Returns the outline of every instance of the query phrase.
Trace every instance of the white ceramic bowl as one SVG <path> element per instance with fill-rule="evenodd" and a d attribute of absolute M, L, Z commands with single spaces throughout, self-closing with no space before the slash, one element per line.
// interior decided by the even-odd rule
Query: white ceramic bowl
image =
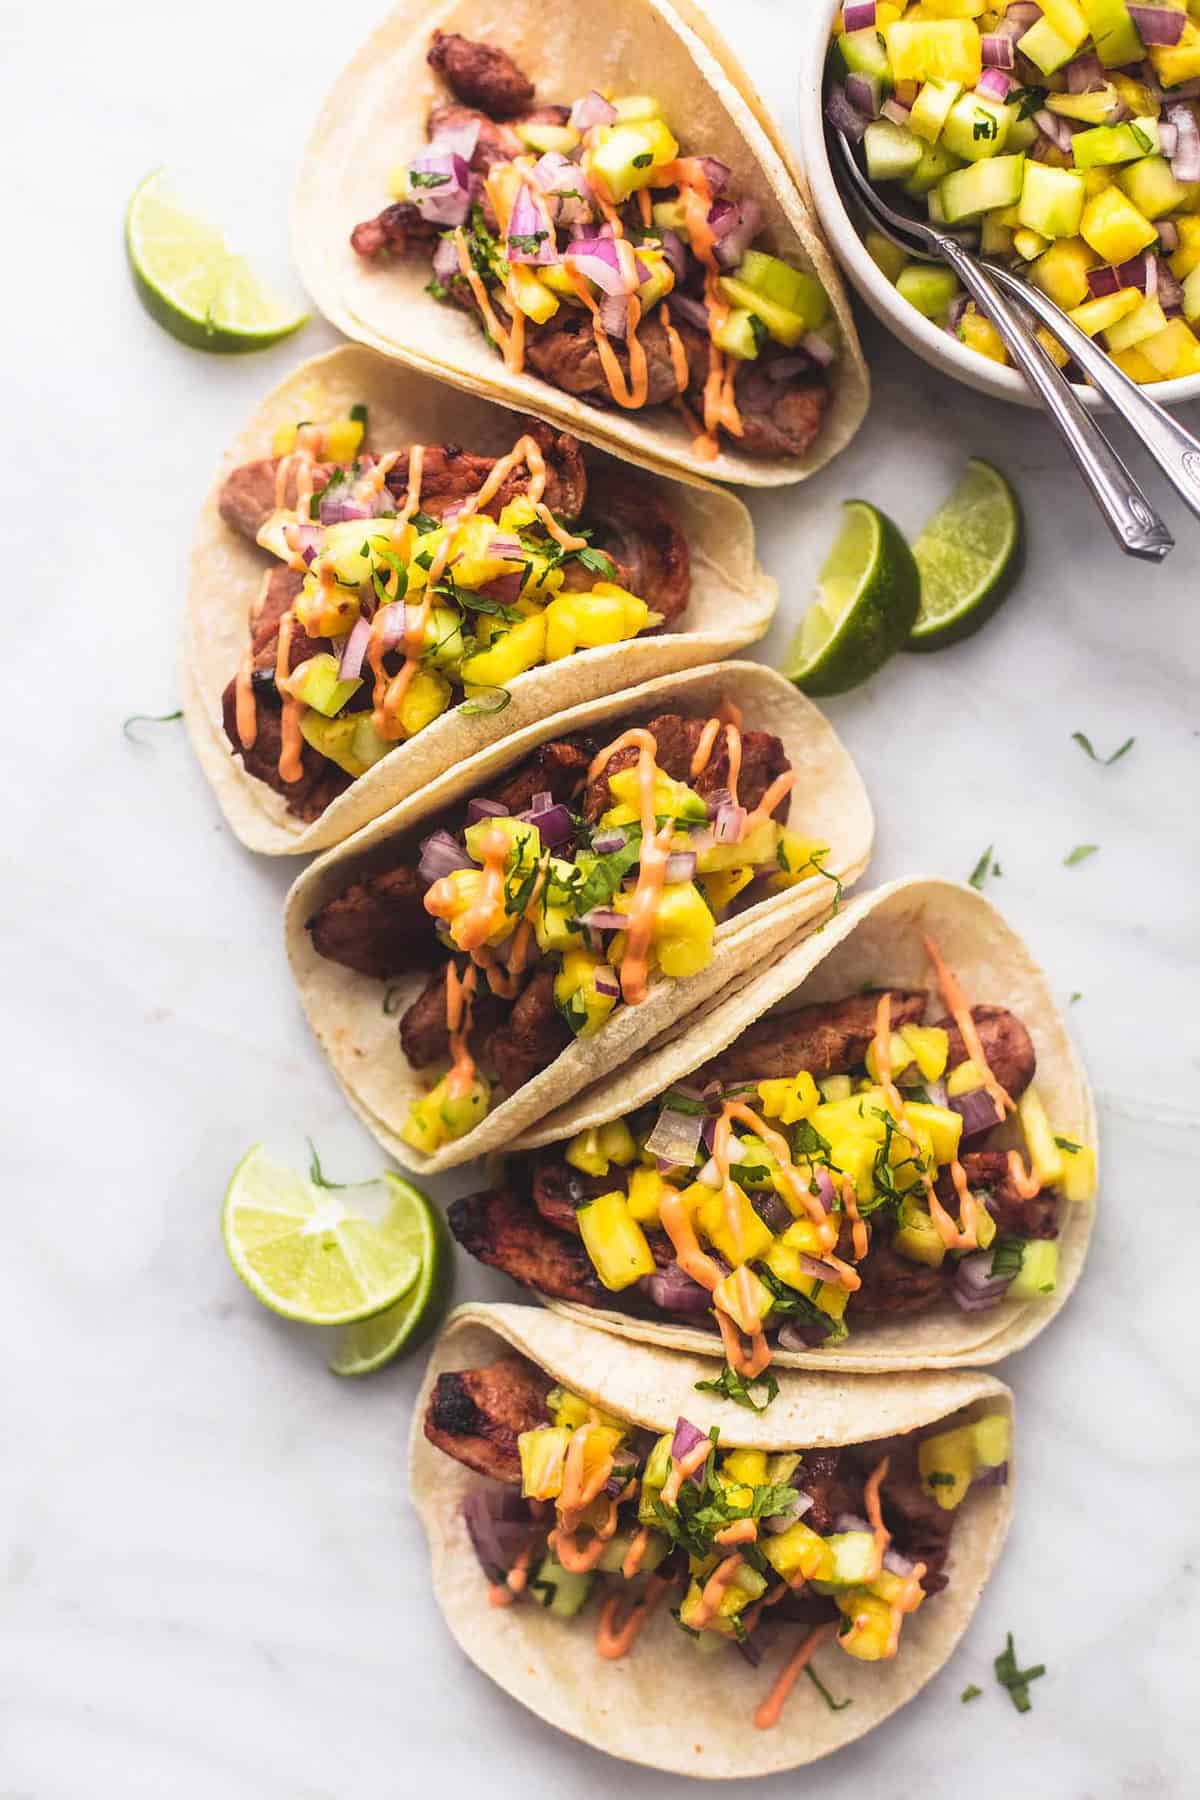
<path fill-rule="evenodd" d="M 824 134 L 822 91 L 825 62 L 832 23 L 842 0 L 804 0 L 800 68 L 799 121 L 802 166 L 819 218 L 834 255 L 865 302 L 892 333 L 930 365 L 984 394 L 1030 407 L 1038 404 L 1019 372 L 977 354 L 907 304 L 869 256 L 834 184 Z M 1163 404 L 1174 405 L 1200 397 L 1200 375 L 1156 384 L 1148 390 Z M 1087 405 L 1103 405 L 1093 388 L 1081 383 L 1079 392 Z"/>

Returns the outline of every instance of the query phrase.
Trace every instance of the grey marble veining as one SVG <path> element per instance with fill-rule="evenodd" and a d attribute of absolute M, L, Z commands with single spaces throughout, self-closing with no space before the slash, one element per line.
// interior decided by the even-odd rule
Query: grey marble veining
<path fill-rule="evenodd" d="M 229 839 L 177 726 L 123 739 L 121 717 L 174 705 L 187 538 L 217 457 L 260 391 L 333 336 L 316 324 L 298 341 L 250 361 L 201 358 L 167 340 L 141 315 L 120 257 L 119 216 L 135 181 L 159 161 L 207 160 L 237 171 L 260 219 L 281 221 L 297 153 L 329 77 L 381 10 L 377 0 L 212 0 L 202 9 L 70 2 L 60 9 L 0 7 L 0 79 L 9 138 L 4 286 L 8 775 L 0 863 L 5 1149 L 0 1491 L 0 1795 L 3 1799 L 346 1800 L 357 1795 L 488 1792 L 512 1800 L 684 1793 L 684 1783 L 630 1773 L 555 1736 L 492 1689 L 452 1648 L 428 1593 L 424 1550 L 404 1495 L 403 1449 L 416 1366 L 341 1385 L 324 1370 L 320 1345 L 259 1310 L 227 1268 L 216 1226 L 227 1174 L 256 1138 L 297 1157 L 310 1131 L 333 1172 L 368 1175 L 379 1165 L 308 1038 L 284 968 L 277 917 L 290 870 L 254 858 Z M 760 654 L 783 652 L 849 495 L 867 495 L 915 529 L 972 452 L 1015 474 L 1029 509 L 1031 552 L 1023 587 L 980 639 L 941 658 L 903 660 L 830 711 L 867 777 L 880 817 L 875 877 L 929 871 L 964 877 L 991 843 L 1004 871 L 993 893 L 1053 972 L 1102 1105 L 1104 1181 L 1094 1252 L 1080 1293 L 1054 1329 L 1002 1372 L 1018 1392 L 1022 1491 L 1008 1552 L 958 1656 L 903 1715 L 830 1763 L 759 1787 L 768 1796 L 1179 1800 L 1196 1792 L 1197 1734 L 1197 1075 L 1198 528 L 1164 495 L 1181 547 L 1161 573 L 1122 563 L 1041 422 L 955 389 L 870 329 L 876 405 L 853 449 L 809 485 L 753 500 L 763 559 L 784 583 L 780 620 Z M 724 0 L 713 7 L 786 124 L 802 5 Z M 992 1683 L 990 1663 L 1010 1628 L 1022 1657 L 1050 1665 L 1024 1718 Z M 1069 738 L 1080 728 L 1106 753 L 1133 733 L 1137 747 L 1111 770 L 1093 766 Z M 461 1270 L 460 1295 L 502 1292 L 474 1267 Z M 1072 870 L 1062 858 L 1082 841 L 1102 849 Z"/>

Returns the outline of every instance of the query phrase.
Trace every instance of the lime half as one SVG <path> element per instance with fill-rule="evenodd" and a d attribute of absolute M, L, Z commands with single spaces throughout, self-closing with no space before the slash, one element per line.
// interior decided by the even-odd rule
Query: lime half
<path fill-rule="evenodd" d="M 955 491 L 929 522 L 912 548 L 921 578 L 921 604 L 907 649 L 920 652 L 936 650 L 960 641 L 973 634 L 991 617 L 1016 584 L 1024 561 L 1024 531 L 1020 502 L 1010 483 L 995 467 L 978 459 L 970 459 Z"/>
<path fill-rule="evenodd" d="M 324 1188 L 272 1158 L 261 1145 L 250 1150 L 235 1171 L 224 1201 L 223 1230 L 227 1252 L 237 1272 L 260 1301 L 287 1318 L 318 1325 L 340 1325 L 368 1318 L 398 1301 L 417 1282 L 422 1263 L 404 1214 L 397 1224 L 395 1207 L 378 1220 L 355 1208 L 369 1188 Z"/>
<path fill-rule="evenodd" d="M 869 679 L 907 640 L 917 613 L 921 585 L 911 550 L 895 523 L 865 500 L 846 501 L 844 525 L 818 580 L 819 597 L 806 614 L 782 672 L 807 694 L 824 696 L 840 694 Z"/>
<path fill-rule="evenodd" d="M 422 1193 L 400 1178 L 390 1173 L 384 1176 L 394 1200 L 387 1224 L 397 1241 L 403 1241 L 421 1261 L 417 1281 L 401 1300 L 370 1318 L 344 1327 L 328 1364 L 335 1374 L 352 1377 L 372 1372 L 399 1355 L 413 1350 L 431 1335 L 446 1308 L 452 1279 L 453 1259 L 445 1221 Z"/>
<path fill-rule="evenodd" d="M 134 193 L 126 214 L 126 247 L 138 292 L 149 314 L 173 336 L 192 347 L 223 353 L 243 353 L 269 347 L 298 329 L 310 315 L 284 307 L 265 288 L 246 260 L 229 249 L 222 231 L 185 209 L 171 191 L 169 173 L 160 169 L 148 176 Z"/>

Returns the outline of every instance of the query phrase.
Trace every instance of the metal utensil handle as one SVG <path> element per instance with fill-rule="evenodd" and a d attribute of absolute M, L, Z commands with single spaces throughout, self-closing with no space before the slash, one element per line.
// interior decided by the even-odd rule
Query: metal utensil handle
<path fill-rule="evenodd" d="M 1122 369 L 1041 291 L 1027 286 L 1007 271 L 987 263 L 988 274 L 1035 314 L 1068 349 L 1091 383 L 1130 426 L 1193 513 L 1200 517 L 1200 441 Z"/>
<path fill-rule="evenodd" d="M 1163 520 L 1153 510 L 1132 475 L 1055 364 L 1035 338 L 990 273 L 951 238 L 937 234 L 938 249 L 966 289 L 983 308 L 1014 361 L 1058 427 L 1075 462 L 1123 551 L 1146 560 L 1161 561 L 1175 544 Z"/>

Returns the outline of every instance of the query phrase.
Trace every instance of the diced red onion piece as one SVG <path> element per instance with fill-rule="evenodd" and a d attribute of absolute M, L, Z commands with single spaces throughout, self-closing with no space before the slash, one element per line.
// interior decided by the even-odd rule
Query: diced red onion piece
<path fill-rule="evenodd" d="M 689 1277 L 677 1262 L 673 1262 L 651 1276 L 642 1278 L 641 1284 L 654 1305 L 666 1311 L 703 1314 L 711 1306 L 709 1291 Z"/>
<path fill-rule="evenodd" d="M 907 128 L 910 122 L 911 111 L 893 98 L 889 98 L 880 108 L 880 113 L 882 117 L 899 126 Z M 849 83 L 847 89 L 849 94 Z"/>
<path fill-rule="evenodd" d="M 1193 108 L 1184 104 L 1172 104 L 1167 108 L 1168 123 L 1176 128 L 1176 147 L 1171 155 L 1171 169 L 1176 179 L 1182 182 L 1200 181 L 1200 129 Z"/>
<path fill-rule="evenodd" d="M 786 1530 L 809 1511 L 815 1503 L 814 1497 L 802 1490 L 796 1490 L 796 1498 L 794 1503 L 781 1513 L 768 1516 L 762 1522 L 768 1534 L 777 1535 Z"/>
<path fill-rule="evenodd" d="M 613 829 L 597 834 L 592 841 L 592 849 L 599 855 L 606 855 L 613 854 L 624 848 L 626 841 L 626 835 L 623 830 Z"/>
<path fill-rule="evenodd" d="M 828 1168 L 820 1164 L 814 1164 L 812 1170 L 812 1176 L 819 1190 L 818 1197 L 827 1213 L 832 1210 L 835 1198 L 835 1190 L 831 1174 Z"/>
<path fill-rule="evenodd" d="M 1105 73 L 1099 58 L 1094 52 L 1087 52 L 1077 57 L 1068 64 L 1064 71 L 1068 86 L 1068 91 L 1074 94 L 1080 94 L 1102 86 L 1105 81 Z"/>
<path fill-rule="evenodd" d="M 835 86 L 830 89 L 825 106 L 825 117 L 834 128 L 843 132 L 854 142 L 859 142 L 863 138 L 870 120 L 855 108 L 849 99 L 843 87 Z"/>
<path fill-rule="evenodd" d="M 502 803 L 482 798 L 472 798 L 467 805 L 467 822 L 471 824 L 477 823 L 486 818 L 510 817 L 509 808 Z"/>
<path fill-rule="evenodd" d="M 424 218 L 438 224 L 457 226 L 465 222 L 470 207 L 469 166 L 462 156 L 454 153 L 442 155 L 426 152 L 413 159 L 409 166 L 409 197 Z M 413 183 L 413 176 L 418 174 L 438 178 L 436 186 L 422 186 Z"/>
<path fill-rule="evenodd" d="M 671 1456 L 677 1463 L 694 1451 L 696 1447 L 707 1439 L 707 1434 L 701 1431 L 680 1415 L 675 1425 L 671 1448 Z M 698 1483 L 701 1470 L 697 1470 L 688 1478 Z"/>
<path fill-rule="evenodd" d="M 1044 107 L 1034 114 L 1034 119 L 1039 129 L 1060 151 L 1071 152 L 1073 135 L 1066 121 Z"/>
<path fill-rule="evenodd" d="M 708 310 L 704 302 L 689 295 L 675 291 L 671 294 L 669 303 L 672 316 L 678 316 L 694 328 L 707 334 L 709 330 Z"/>
<path fill-rule="evenodd" d="M 1138 4 L 1133 0 L 1129 0 L 1127 11 L 1146 46 L 1172 47 L 1178 44 L 1182 36 L 1187 19 L 1187 14 L 1165 5 Z"/>
<path fill-rule="evenodd" d="M 864 1533 L 871 1534 L 872 1528 L 868 1521 L 860 1516 L 847 1512 L 843 1512 L 836 1515 L 834 1521 L 834 1530 L 838 1533 Z"/>
<path fill-rule="evenodd" d="M 940 1078 L 926 1083 L 926 1090 L 930 1104 L 943 1109 L 947 1108 L 947 1100 L 946 1085 L 944 1079 Z"/>
<path fill-rule="evenodd" d="M 510 263 L 545 266 L 559 261 L 553 230 L 549 226 L 528 185 L 523 180 L 518 186 L 508 225 L 505 247 L 506 256 Z"/>
<path fill-rule="evenodd" d="M 722 844 L 735 844 L 740 841 L 746 826 L 748 815 L 745 808 L 728 801 L 719 808 L 714 825 L 714 837 L 716 842 Z"/>
<path fill-rule="evenodd" d="M 343 647 L 339 664 L 339 679 L 352 680 L 359 678 L 371 634 L 370 622 L 361 616 L 352 628 Z"/>
<path fill-rule="evenodd" d="M 608 337 L 624 340 L 627 334 L 628 320 L 628 297 L 623 293 L 604 296 L 599 303 L 598 314 L 600 326 Z"/>
<path fill-rule="evenodd" d="M 555 849 L 570 839 L 574 831 L 574 820 L 568 807 L 563 804 L 553 804 L 543 809 L 533 808 L 518 816 L 537 827 L 543 843 Z"/>
<path fill-rule="evenodd" d="M 908 1576 L 913 1572 L 915 1565 L 911 1560 L 890 1547 L 883 1555 L 883 1567 L 891 1573 L 903 1578 Z"/>
<path fill-rule="evenodd" d="M 1174 157 L 1178 144 L 1178 127 L 1173 124 L 1163 121 L 1158 124 L 1157 132 L 1159 153 L 1169 160 Z"/>
<path fill-rule="evenodd" d="M 1144 252 L 1118 267 L 1115 272 L 1118 280 L 1118 288 L 1138 288 L 1149 293 L 1147 283 L 1153 278 L 1149 272 L 1148 265 L 1155 260 Z"/>
<path fill-rule="evenodd" d="M 627 292 L 615 242 L 612 238 L 600 236 L 578 239 L 573 242 L 568 253 L 571 260 L 582 274 L 608 295 L 623 295 Z M 634 259 L 639 285 L 649 279 L 649 271 L 641 259 Z"/>
<path fill-rule="evenodd" d="M 653 1129 L 643 1146 L 649 1154 L 666 1159 L 675 1164 L 690 1168 L 694 1163 L 700 1142 L 702 1122 L 700 1115 L 682 1113 L 670 1108 L 664 1108 L 660 1113 Z"/>
<path fill-rule="evenodd" d="M 771 381 L 780 384 L 791 381 L 809 372 L 812 365 L 812 359 L 801 350 L 780 356 L 762 362 L 762 373 Z"/>
<path fill-rule="evenodd" d="M 375 616 L 374 631 L 383 651 L 394 649 L 404 640 L 406 630 L 407 610 L 404 602 L 396 601 L 383 606 Z"/>
<path fill-rule="evenodd" d="M 1015 0 L 1009 6 L 1005 18 L 1025 30 L 1038 21 L 1042 15 L 1042 7 L 1033 0 Z"/>
<path fill-rule="evenodd" d="M 845 87 L 847 96 L 853 106 L 859 111 L 872 119 L 880 115 L 882 103 L 882 84 L 879 77 L 856 73 L 847 76 Z"/>
<path fill-rule="evenodd" d="M 1005 102 L 1014 83 L 1012 77 L 1001 68 L 991 67 L 984 70 L 976 89 L 979 95 L 1001 103 Z"/>
<path fill-rule="evenodd" d="M 624 931 L 628 925 L 628 917 L 614 909 L 598 907 L 581 916 L 580 923 L 592 931 Z"/>
<path fill-rule="evenodd" d="M 462 1503 L 462 1513 L 474 1551 L 489 1581 L 500 1582 L 520 1556 L 539 1537 L 541 1529 L 530 1517 L 528 1505 L 522 1497 L 510 1489 L 480 1487 L 469 1490 Z"/>
<path fill-rule="evenodd" d="M 552 790 L 541 790 L 533 795 L 528 810 L 529 817 L 548 811 L 555 804 Z"/>
<path fill-rule="evenodd" d="M 1157 297 L 1164 313 L 1170 316 L 1182 310 L 1184 294 L 1183 286 L 1164 262 L 1156 258 L 1157 276 Z"/>
<path fill-rule="evenodd" d="M 1107 297 L 1119 291 L 1122 284 L 1117 268 L 1106 265 L 1087 271 L 1087 280 L 1090 294 L 1094 298 Z"/>
<path fill-rule="evenodd" d="M 962 1258 L 955 1273 L 955 1281 L 976 1294 L 1006 1287 L 1011 1277 L 993 1277 L 991 1273 L 993 1254 L 991 1250 L 981 1250 Z"/>
<path fill-rule="evenodd" d="M 671 884 L 690 882 L 695 877 L 697 859 L 694 852 L 679 852 L 668 856 L 664 869 L 664 881 Z"/>
<path fill-rule="evenodd" d="M 668 228 L 660 231 L 664 257 L 677 282 L 681 282 L 686 274 L 687 252 L 682 239 L 677 232 Z"/>
<path fill-rule="evenodd" d="M 481 124 L 480 117 L 469 117 L 464 123 L 441 127 L 428 147 L 431 153 L 443 155 L 457 155 L 469 164 L 477 147 Z"/>
<path fill-rule="evenodd" d="M 594 978 L 594 989 L 596 993 L 608 998 L 616 999 L 620 998 L 620 986 L 616 979 L 597 973 Z"/>
<path fill-rule="evenodd" d="M 815 1320 L 801 1324 L 794 1320 L 790 1320 L 781 1327 L 776 1341 L 781 1349 L 791 1351 L 802 1351 L 821 1346 L 829 1335 L 830 1327 Z"/>
<path fill-rule="evenodd" d="M 989 69 L 996 71 L 1012 71 L 1015 67 L 1015 53 L 1014 40 L 1011 33 L 999 31 L 981 36 L 982 59 L 985 71 Z M 979 85 L 979 91 L 985 91 L 982 80 Z M 1003 99 L 1006 95 L 999 95 L 995 97 Z"/>
<path fill-rule="evenodd" d="M 978 1087 L 963 1094 L 949 1097 L 948 1102 L 949 1108 L 959 1113 L 963 1119 L 962 1134 L 963 1141 L 979 1135 L 999 1123 L 999 1115 L 995 1104 L 984 1087 Z"/>
<path fill-rule="evenodd" d="M 616 108 L 596 90 L 592 91 L 574 102 L 569 117 L 569 123 L 576 131 L 584 132 L 596 126 L 611 124 L 618 118 Z"/>
<path fill-rule="evenodd" d="M 475 866 L 463 846 L 446 830 L 438 830 L 422 843 L 418 868 L 420 877 L 428 886 L 452 873 Z"/>
<path fill-rule="evenodd" d="M 701 166 L 710 196 L 714 197 L 723 191 L 727 185 L 732 172 L 730 166 L 714 156 L 704 155 L 697 159 Z"/>
<path fill-rule="evenodd" d="M 843 29 L 847 33 L 869 28 L 876 25 L 876 0 L 848 0 L 843 10 Z"/>
<path fill-rule="evenodd" d="M 818 1281 L 838 1283 L 839 1278 L 837 1272 L 832 1266 L 804 1253 L 797 1253 L 798 1266 L 811 1278 Z"/>
<path fill-rule="evenodd" d="M 440 284 L 447 285 L 460 273 L 457 249 L 454 239 L 448 235 L 439 239 L 432 259 L 432 273 Z"/>
<path fill-rule="evenodd" d="M 1006 1460 L 1005 1462 L 983 1468 L 973 1476 L 971 1487 L 990 1487 L 1007 1485 L 1008 1479 L 1008 1464 Z"/>
<path fill-rule="evenodd" d="M 747 197 L 737 203 L 737 219 L 733 226 L 715 246 L 716 259 L 721 266 L 727 268 L 736 267 L 761 231 L 764 217 L 762 209 L 757 200 Z"/>
<path fill-rule="evenodd" d="M 817 332 L 808 332 L 801 338 L 801 346 L 807 355 L 822 368 L 830 367 L 835 360 L 835 351 L 826 338 Z"/>
<path fill-rule="evenodd" d="M 750 1196 L 753 1209 L 762 1221 L 772 1233 L 778 1235 L 787 1229 L 793 1223 L 790 1211 L 783 1199 L 772 1190 L 758 1190 Z"/>

